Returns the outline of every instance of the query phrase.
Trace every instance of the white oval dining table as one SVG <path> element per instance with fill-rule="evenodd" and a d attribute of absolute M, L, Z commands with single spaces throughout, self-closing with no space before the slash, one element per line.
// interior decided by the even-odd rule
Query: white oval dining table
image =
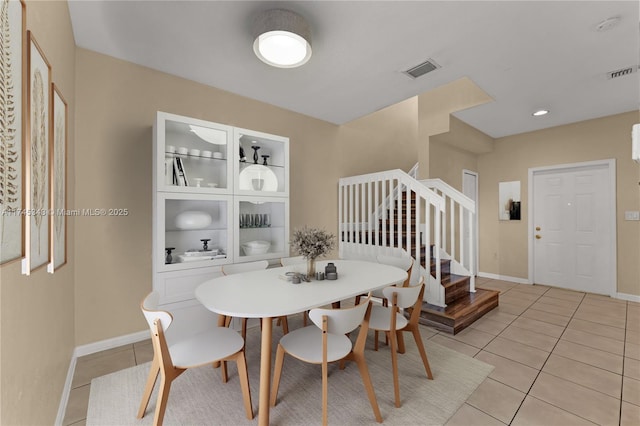
<path fill-rule="evenodd" d="M 306 282 L 295 284 L 282 278 L 286 272 L 306 272 L 306 264 L 295 265 L 241 273 L 216 278 L 205 282 L 196 288 L 195 297 L 209 310 L 219 314 L 219 325 L 224 324 L 224 316 L 246 318 L 261 318 L 262 323 L 259 397 L 258 409 L 259 425 L 264 426 L 269 425 L 269 402 L 271 371 L 272 319 L 279 317 L 298 313 L 343 300 L 391 285 L 402 283 L 407 277 L 406 271 L 396 267 L 372 262 L 353 260 L 326 260 L 317 262 L 317 271 L 323 271 L 328 262 L 332 262 L 337 266 L 338 279 Z"/>

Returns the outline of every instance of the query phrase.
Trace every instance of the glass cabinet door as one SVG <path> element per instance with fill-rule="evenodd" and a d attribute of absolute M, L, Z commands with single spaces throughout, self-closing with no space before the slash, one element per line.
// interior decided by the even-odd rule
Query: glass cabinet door
<path fill-rule="evenodd" d="M 237 152 L 235 152 L 234 168 L 235 186 L 234 190 L 236 194 L 261 196 L 287 196 L 289 191 L 289 169 L 288 138 L 242 129 L 234 129 L 234 140 L 237 146 Z"/>
<path fill-rule="evenodd" d="M 232 131 L 230 127 L 200 120 L 177 116 L 165 113 L 158 113 L 156 128 L 157 136 L 157 158 L 158 170 L 156 175 L 158 190 L 164 191 L 205 193 L 228 192 L 231 188 L 231 176 L 232 170 L 230 158 L 232 154 Z"/>
<path fill-rule="evenodd" d="M 204 195 L 205 199 L 194 199 L 194 195 L 188 194 L 189 198 L 181 194 L 166 194 L 158 198 L 158 202 L 162 207 L 163 217 L 158 216 L 158 225 L 165 228 L 159 231 L 161 248 L 157 252 L 160 259 L 155 259 L 161 266 L 160 270 L 167 271 L 217 265 L 230 262 L 228 253 L 231 243 L 231 230 L 229 226 L 231 222 L 229 205 L 231 199 L 227 196 L 219 196 L 215 199 L 210 195 Z"/>
<path fill-rule="evenodd" d="M 235 261 L 239 262 L 288 256 L 289 250 L 288 207 L 288 200 L 263 197 L 236 197 L 234 210 L 235 220 Z"/>

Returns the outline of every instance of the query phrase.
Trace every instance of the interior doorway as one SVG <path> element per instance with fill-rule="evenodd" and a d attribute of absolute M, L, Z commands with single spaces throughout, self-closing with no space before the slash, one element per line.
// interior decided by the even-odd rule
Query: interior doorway
<path fill-rule="evenodd" d="M 475 219 L 473 225 L 473 230 L 470 234 L 468 227 L 465 227 L 465 233 L 463 236 L 467 242 L 471 237 L 471 247 L 474 247 L 474 256 L 473 267 L 471 272 L 473 275 L 477 275 L 479 268 L 478 262 L 479 258 L 478 253 L 478 195 L 478 173 L 469 170 L 463 169 L 462 174 L 462 193 L 475 202 L 476 210 Z M 465 245 L 464 259 L 469 259 L 468 245 Z M 467 223 L 468 219 L 468 212 L 464 212 L 463 220 Z"/>
<path fill-rule="evenodd" d="M 615 296 L 616 290 L 616 205 L 615 160 L 607 160 L 529 169 L 529 273 L 530 282 L 575 290 Z"/>

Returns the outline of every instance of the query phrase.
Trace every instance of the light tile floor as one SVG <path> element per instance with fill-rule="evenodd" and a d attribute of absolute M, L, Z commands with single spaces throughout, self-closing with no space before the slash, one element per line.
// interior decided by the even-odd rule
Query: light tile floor
<path fill-rule="evenodd" d="M 455 336 L 432 329 L 430 340 L 493 365 L 495 369 L 448 422 L 448 426 L 467 425 L 594 425 L 640 426 L 640 304 L 601 296 L 536 285 L 523 285 L 502 281 L 478 278 L 476 286 L 500 291 L 500 306 Z M 109 373 L 150 361 L 154 352 L 149 340 L 78 358 L 64 425 L 85 425 L 91 379 Z"/>

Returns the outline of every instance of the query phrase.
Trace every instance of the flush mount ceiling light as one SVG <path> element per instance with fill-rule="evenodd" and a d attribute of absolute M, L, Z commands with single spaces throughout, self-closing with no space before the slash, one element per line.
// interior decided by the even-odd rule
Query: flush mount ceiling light
<path fill-rule="evenodd" d="M 532 113 L 533 116 L 542 116 L 548 114 L 549 112 L 548 110 L 540 109 L 542 110 L 538 110 Z"/>
<path fill-rule="evenodd" d="M 312 53 L 311 44 L 311 33 L 309 25 L 303 17 L 291 11 L 283 9 L 273 9 L 263 12 L 257 16 L 253 22 L 254 52 L 262 61 L 274 67 L 287 68 L 293 68 L 305 64 L 310 58 Z"/>

